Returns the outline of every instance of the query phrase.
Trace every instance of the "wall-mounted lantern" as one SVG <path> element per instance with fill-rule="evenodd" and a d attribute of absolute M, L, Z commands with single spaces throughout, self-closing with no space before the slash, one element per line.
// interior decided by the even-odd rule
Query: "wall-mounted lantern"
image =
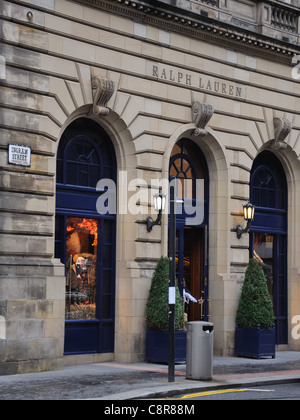
<path fill-rule="evenodd" d="M 243 210 L 244 218 L 247 223 L 246 227 L 243 229 L 239 224 L 236 229 L 237 237 L 239 239 L 241 238 L 242 234 L 248 232 L 250 228 L 252 220 L 253 220 L 254 216 L 255 207 L 250 202 L 245 205 L 243 205 Z"/>
<path fill-rule="evenodd" d="M 150 232 L 152 229 L 152 227 L 160 223 L 162 217 L 162 213 L 165 209 L 166 201 L 166 195 L 162 194 L 162 192 L 159 192 L 153 196 L 154 204 L 155 211 L 158 213 L 157 218 L 154 222 L 150 215 L 147 219 L 146 223 L 147 227 L 147 231 Z"/>

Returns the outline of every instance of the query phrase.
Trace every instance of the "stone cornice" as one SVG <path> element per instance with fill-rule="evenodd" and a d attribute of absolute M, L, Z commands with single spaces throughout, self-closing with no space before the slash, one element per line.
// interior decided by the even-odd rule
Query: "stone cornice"
<path fill-rule="evenodd" d="M 74 1 L 106 10 L 116 14 L 129 17 L 138 21 L 168 30 L 183 33 L 192 37 L 197 38 L 228 47 L 238 49 L 249 54 L 253 54 L 257 56 L 265 56 L 268 54 L 269 59 L 279 60 L 285 62 L 291 62 L 291 57 L 296 54 L 300 54 L 300 46 L 288 43 L 249 31 L 209 18 L 203 14 L 196 15 L 185 10 L 178 10 L 178 7 L 169 7 L 161 2 L 153 0 L 152 2 L 136 0 L 72 0 Z"/>

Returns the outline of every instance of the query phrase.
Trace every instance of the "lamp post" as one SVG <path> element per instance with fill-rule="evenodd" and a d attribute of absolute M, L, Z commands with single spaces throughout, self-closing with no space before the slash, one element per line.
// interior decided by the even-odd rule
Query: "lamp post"
<path fill-rule="evenodd" d="M 175 186 L 170 184 L 170 208 L 169 237 L 169 294 L 168 298 L 169 310 L 169 330 L 168 353 L 168 382 L 174 382 L 175 378 L 175 306 L 176 300 L 175 277 L 176 239 L 176 228 L 175 199 Z M 161 191 L 153 196 L 155 209 L 158 213 L 157 219 L 154 222 L 151 217 L 148 217 L 146 223 L 148 232 L 151 232 L 153 226 L 160 223 L 163 210 L 164 212 L 166 201 L 166 196 Z"/>
<path fill-rule="evenodd" d="M 246 227 L 243 229 L 239 224 L 236 229 L 237 237 L 239 239 L 241 238 L 242 234 L 249 231 L 251 224 L 252 221 L 254 217 L 255 207 L 249 202 L 245 205 L 243 205 L 243 210 L 244 218 L 247 223 Z"/>
<path fill-rule="evenodd" d="M 176 301 L 175 284 L 175 269 L 176 247 L 176 225 L 175 202 L 175 195 L 174 186 L 170 184 L 170 211 L 169 234 L 169 259 L 170 263 L 169 270 L 170 277 L 169 284 L 169 338 L 168 361 L 168 382 L 174 382 L 175 372 L 175 316 L 175 305 Z"/>

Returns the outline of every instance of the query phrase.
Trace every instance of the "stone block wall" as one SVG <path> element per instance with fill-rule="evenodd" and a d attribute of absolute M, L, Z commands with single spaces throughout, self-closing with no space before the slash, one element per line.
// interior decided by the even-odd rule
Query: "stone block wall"
<path fill-rule="evenodd" d="M 63 368 L 64 318 L 64 269 L 57 260 L 36 259 L 25 257 L 6 257 L 0 256 L 0 312 L 5 328 L 2 328 L 2 334 L 0 338 L 0 374 L 9 374 L 58 369 Z"/>
<path fill-rule="evenodd" d="M 291 77 L 291 61 L 298 48 L 296 44 L 256 38 L 251 35 L 228 29 L 226 17 L 231 16 L 237 3 L 220 1 L 218 10 L 215 2 L 180 2 L 192 4 L 195 9 L 204 6 L 220 23 L 217 29 L 205 21 L 197 26 L 193 20 L 181 21 L 173 11 L 169 19 L 160 12 L 150 14 L 136 8 L 136 2 L 45 0 L 4 1 L 0 5 L 2 43 L 1 54 L 5 60 L 5 76 L 1 87 L 0 140 L 0 374 L 60 367 L 62 363 L 64 331 L 64 267 L 54 258 L 54 235 L 56 160 L 57 146 L 64 130 L 75 118 L 84 116 L 96 120 L 109 134 L 115 147 L 120 181 L 122 171 L 126 171 L 127 180 L 118 193 L 125 207 L 138 191 L 155 180 L 167 179 L 170 155 L 173 147 L 179 139 L 186 137 L 198 144 L 207 159 L 210 177 L 209 254 L 209 274 L 212 320 L 215 324 L 216 349 L 219 354 L 232 354 L 235 312 L 245 269 L 249 256 L 249 238 L 247 234 L 237 241 L 235 229 L 237 224 L 243 224 L 242 205 L 249 199 L 249 180 L 252 163 L 261 150 L 272 149 L 282 162 L 287 176 L 289 192 L 289 318 L 298 314 L 300 302 L 299 284 L 300 214 L 299 168 L 300 144 L 299 83 Z M 162 225 L 147 233 L 144 220 L 154 211 L 149 202 L 140 202 L 142 211 L 136 215 L 119 213 L 117 219 L 115 360 L 130 362 L 144 360 L 145 308 L 153 270 L 159 257 L 167 254 L 168 232 L 168 216 L 163 214 Z M 107 105 L 110 112 L 106 117 L 93 115 L 93 91 L 91 81 L 93 76 L 108 78 L 115 83 L 115 90 Z M 196 136 L 191 107 L 195 101 L 209 104 L 215 108 L 204 137 Z M 31 166 L 26 168 L 8 164 L 8 144 L 25 145 L 31 148 Z M 286 150 L 274 149 L 274 117 L 286 118 L 292 122 L 292 130 L 285 140 Z M 130 180 L 138 180 L 135 190 L 124 192 Z M 252 10 L 254 2 L 245 1 L 243 10 Z M 299 349 L 299 343 L 291 340 L 291 347 Z"/>

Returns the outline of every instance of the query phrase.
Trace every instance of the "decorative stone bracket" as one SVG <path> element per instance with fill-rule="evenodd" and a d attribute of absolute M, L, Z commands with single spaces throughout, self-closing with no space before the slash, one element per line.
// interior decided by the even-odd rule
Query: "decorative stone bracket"
<path fill-rule="evenodd" d="M 273 119 L 274 131 L 275 136 L 271 147 L 278 149 L 284 149 L 287 147 L 287 143 L 285 143 L 285 140 L 291 131 L 292 127 L 292 123 L 288 120 L 289 119 L 276 117 Z"/>
<path fill-rule="evenodd" d="M 204 103 L 196 101 L 192 103 L 192 121 L 196 124 L 196 128 L 193 134 L 196 136 L 204 136 L 207 134 L 207 130 L 205 128 L 209 121 L 213 115 L 214 111 L 214 109 L 211 105 Z"/>
<path fill-rule="evenodd" d="M 115 85 L 113 81 L 109 79 L 96 76 L 92 77 L 93 101 L 93 113 L 97 115 L 107 115 L 109 112 L 109 108 L 107 108 L 107 103 L 111 98 L 113 94 L 115 89 Z"/>

